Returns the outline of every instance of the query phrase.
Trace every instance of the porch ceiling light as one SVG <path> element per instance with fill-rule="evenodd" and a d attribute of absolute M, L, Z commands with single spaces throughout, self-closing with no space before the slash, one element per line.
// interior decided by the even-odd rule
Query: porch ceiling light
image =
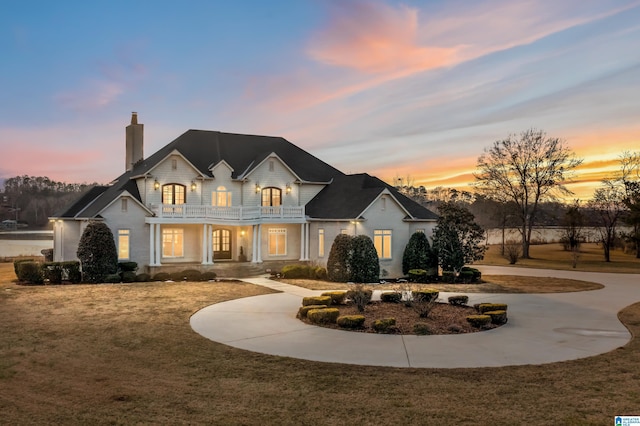
<path fill-rule="evenodd" d="M 154 189 L 157 190 L 160 188 L 160 184 L 158 180 L 157 181 L 157 177 L 154 181 Z"/>

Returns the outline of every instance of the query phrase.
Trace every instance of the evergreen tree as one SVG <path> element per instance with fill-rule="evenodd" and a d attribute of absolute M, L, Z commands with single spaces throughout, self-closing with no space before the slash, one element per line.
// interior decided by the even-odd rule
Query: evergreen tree
<path fill-rule="evenodd" d="M 415 232 L 411 237 L 404 250 L 402 265 L 403 274 L 407 274 L 410 269 L 422 269 L 428 271 L 438 267 L 438 259 L 437 255 L 431 248 L 428 238 L 424 232 Z"/>
<path fill-rule="evenodd" d="M 351 248 L 351 241 L 353 237 L 345 234 L 339 234 L 336 237 L 332 245 L 327 262 L 327 276 L 330 281 L 339 282 L 347 282 L 350 278 L 350 272 L 349 268 L 350 264 Z"/>
<path fill-rule="evenodd" d="M 479 245 L 484 237 L 484 231 L 474 220 L 474 216 L 466 208 L 458 206 L 452 202 L 442 203 L 439 209 L 440 214 L 434 234 L 434 249 L 437 250 L 440 265 L 444 271 L 452 271 L 458 273 L 464 265 L 483 259 L 486 246 Z"/>
<path fill-rule="evenodd" d="M 373 242 L 367 235 L 359 235 L 351 239 L 351 255 L 349 262 L 350 280 L 357 283 L 370 283 L 379 281 L 380 271 L 379 258 Z"/>
<path fill-rule="evenodd" d="M 117 273 L 117 252 L 114 237 L 111 231 L 104 222 L 95 221 L 91 221 L 85 229 L 80 239 L 77 254 L 82 266 L 83 279 L 85 282 L 96 283 L 104 282 L 106 275 Z"/>

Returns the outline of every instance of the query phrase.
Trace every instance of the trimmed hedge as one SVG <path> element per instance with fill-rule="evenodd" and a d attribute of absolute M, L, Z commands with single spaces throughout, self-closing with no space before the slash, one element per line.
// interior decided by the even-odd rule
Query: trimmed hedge
<path fill-rule="evenodd" d="M 373 328 L 376 332 L 381 333 L 392 333 L 396 331 L 396 318 L 385 318 L 381 319 L 375 320 L 373 324 Z"/>
<path fill-rule="evenodd" d="M 33 284 L 44 284 L 44 279 L 42 271 L 41 264 L 37 262 L 33 261 L 22 261 L 17 264 L 17 277 L 20 282 L 28 283 Z M 15 262 L 14 265 L 15 268 Z"/>
<path fill-rule="evenodd" d="M 390 292 L 385 292 L 381 293 L 381 301 L 387 303 L 400 303 L 402 300 L 402 293 L 393 291 L 388 291 Z"/>
<path fill-rule="evenodd" d="M 426 270 L 422 269 L 412 269 L 408 271 L 408 273 L 409 281 L 414 282 L 423 283 L 427 281 L 428 272 Z"/>
<path fill-rule="evenodd" d="M 298 278 L 313 278 L 315 275 L 315 268 L 311 267 L 307 265 L 299 264 L 295 264 L 291 265 L 286 265 L 282 268 L 281 273 L 284 278 L 289 278 L 293 279 Z"/>
<path fill-rule="evenodd" d="M 506 323 L 507 321 L 507 312 L 504 310 L 498 310 L 494 311 L 489 311 L 484 313 L 484 315 L 487 315 L 491 317 L 491 321 L 493 325 L 494 324 L 501 325 Z"/>
<path fill-rule="evenodd" d="M 104 279 L 104 283 L 121 283 L 122 281 L 121 275 L 116 273 L 114 274 L 110 274 L 106 275 Z"/>
<path fill-rule="evenodd" d="M 439 296 L 439 291 L 435 289 L 427 288 L 429 289 L 425 289 L 413 290 L 412 293 L 413 299 L 417 301 L 430 302 L 435 301 Z"/>
<path fill-rule="evenodd" d="M 147 282 L 151 281 L 151 277 L 149 274 L 143 273 L 141 274 L 136 275 L 136 282 Z"/>
<path fill-rule="evenodd" d="M 327 305 L 327 306 L 331 305 L 331 297 L 327 296 L 311 296 L 309 297 L 304 297 L 302 301 L 302 305 L 304 306 L 315 305 Z"/>
<path fill-rule="evenodd" d="M 461 274 L 464 273 L 471 272 L 472 277 L 472 281 L 470 282 L 479 282 L 481 279 L 482 274 L 481 271 L 476 268 L 470 267 L 463 267 L 461 270 Z"/>
<path fill-rule="evenodd" d="M 466 317 L 467 321 L 474 327 L 477 328 L 481 328 L 485 327 L 490 324 L 492 320 L 491 316 L 487 315 L 471 315 Z"/>
<path fill-rule="evenodd" d="M 213 271 L 206 271 L 201 274 L 201 280 L 203 281 L 207 281 L 214 280 L 217 278 L 217 274 Z"/>
<path fill-rule="evenodd" d="M 336 322 L 339 326 L 343 328 L 354 329 L 362 328 L 365 321 L 365 317 L 361 315 L 347 315 L 338 317 Z"/>
<path fill-rule="evenodd" d="M 166 281 L 170 279 L 171 277 L 169 273 L 165 272 L 159 272 L 154 275 L 153 278 L 154 281 Z"/>
<path fill-rule="evenodd" d="M 485 314 L 486 312 L 493 311 L 503 310 L 506 311 L 507 309 L 507 304 L 499 303 L 483 303 L 475 305 L 474 306 L 479 314 Z"/>
<path fill-rule="evenodd" d="M 189 269 L 181 271 L 177 272 L 170 273 L 171 280 L 176 281 L 202 281 L 202 274 L 199 270 Z"/>
<path fill-rule="evenodd" d="M 18 266 L 20 263 L 29 262 L 35 262 L 35 259 L 17 259 L 16 261 L 15 259 L 13 263 L 14 267 L 14 272 L 16 276 L 17 278 L 19 273 L 18 270 Z"/>
<path fill-rule="evenodd" d="M 61 263 L 63 270 L 63 279 L 66 274 L 66 279 L 72 283 L 76 284 L 82 282 L 82 274 L 80 268 L 80 261 L 66 261 Z"/>
<path fill-rule="evenodd" d="M 119 262 L 118 264 L 118 268 L 123 272 L 135 272 L 137 269 L 138 265 L 136 262 L 130 261 L 128 262 Z"/>
<path fill-rule="evenodd" d="M 309 311 L 315 309 L 324 309 L 329 307 L 326 305 L 306 305 L 308 306 L 303 306 L 299 308 L 298 315 L 302 318 L 306 318 Z"/>
<path fill-rule="evenodd" d="M 331 304 L 339 305 L 344 303 L 347 295 L 347 291 L 331 291 L 329 292 L 325 292 L 320 295 L 323 296 L 327 296 L 331 298 Z"/>
<path fill-rule="evenodd" d="M 449 304 L 456 306 L 464 306 L 468 303 L 469 297 L 465 295 L 453 295 L 455 296 L 450 296 L 448 299 Z"/>
<path fill-rule="evenodd" d="M 307 312 L 307 318 L 312 322 L 318 324 L 335 323 L 339 317 L 340 311 L 336 308 L 325 308 L 321 309 L 312 309 Z"/>
<path fill-rule="evenodd" d="M 63 268 L 60 262 L 47 262 L 42 265 L 42 271 L 44 280 L 48 280 L 50 284 L 61 284 L 63 279 Z"/>
<path fill-rule="evenodd" d="M 123 271 L 120 275 L 123 283 L 128 283 L 135 282 L 137 277 L 135 272 L 131 271 Z"/>

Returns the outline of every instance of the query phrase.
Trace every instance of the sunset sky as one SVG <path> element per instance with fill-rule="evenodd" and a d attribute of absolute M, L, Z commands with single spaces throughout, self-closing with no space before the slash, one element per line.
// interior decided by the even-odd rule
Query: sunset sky
<path fill-rule="evenodd" d="M 134 110 L 145 125 L 145 155 L 149 155 L 190 128 L 281 136 L 347 173 L 367 172 L 390 182 L 394 177 L 411 175 L 416 185 L 465 187 L 472 181 L 477 157 L 495 141 L 533 127 L 563 139 L 585 161 L 572 188 L 581 199 L 588 199 L 600 178 L 616 169 L 616 160 L 624 150 L 640 150 L 640 1 L 611 0 L 467 1 L 296 0 L 248 1 L 3 1 L 0 16 L 0 89 L 0 179 L 23 174 L 36 175 L 69 182 L 109 182 L 124 171 L 124 130 Z"/>

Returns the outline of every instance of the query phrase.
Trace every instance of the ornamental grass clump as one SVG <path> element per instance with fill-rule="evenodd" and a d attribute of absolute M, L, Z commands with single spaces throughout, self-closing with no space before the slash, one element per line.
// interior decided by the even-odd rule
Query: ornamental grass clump
<path fill-rule="evenodd" d="M 424 323 L 419 322 L 414 324 L 413 330 L 416 335 L 428 335 L 432 334 L 431 329 L 429 325 L 425 323 Z"/>
<path fill-rule="evenodd" d="M 321 324 L 336 323 L 338 316 L 339 318 L 340 311 L 336 308 L 325 308 L 321 309 L 312 309 L 307 312 L 307 318 L 313 323 L 317 324 Z"/>
<path fill-rule="evenodd" d="M 306 305 L 308 306 L 303 306 L 299 308 L 298 315 L 301 318 L 306 318 L 309 311 L 315 309 L 324 309 L 329 307 L 326 305 Z"/>
<path fill-rule="evenodd" d="M 338 305 L 343 304 L 345 301 L 347 296 L 347 292 L 345 291 L 328 291 L 330 292 L 325 292 L 320 295 L 323 296 L 327 296 L 331 298 L 331 304 Z"/>
<path fill-rule="evenodd" d="M 327 296 L 310 296 L 308 297 L 304 297 L 302 301 L 302 305 L 304 306 L 313 305 L 327 305 L 327 306 L 331 305 L 331 297 Z"/>
<path fill-rule="evenodd" d="M 344 316 L 339 316 L 337 319 L 337 323 L 340 327 L 350 329 L 358 329 L 363 327 L 366 318 L 362 315 L 346 315 Z"/>
<path fill-rule="evenodd" d="M 364 312 L 366 306 L 371 300 L 373 294 L 372 290 L 365 289 L 361 284 L 356 284 L 352 290 L 347 291 L 347 299 L 351 300 L 356 306 L 359 312 Z"/>
<path fill-rule="evenodd" d="M 466 318 L 470 325 L 474 327 L 475 328 L 484 328 L 490 324 L 492 320 L 490 315 L 471 315 Z"/>

